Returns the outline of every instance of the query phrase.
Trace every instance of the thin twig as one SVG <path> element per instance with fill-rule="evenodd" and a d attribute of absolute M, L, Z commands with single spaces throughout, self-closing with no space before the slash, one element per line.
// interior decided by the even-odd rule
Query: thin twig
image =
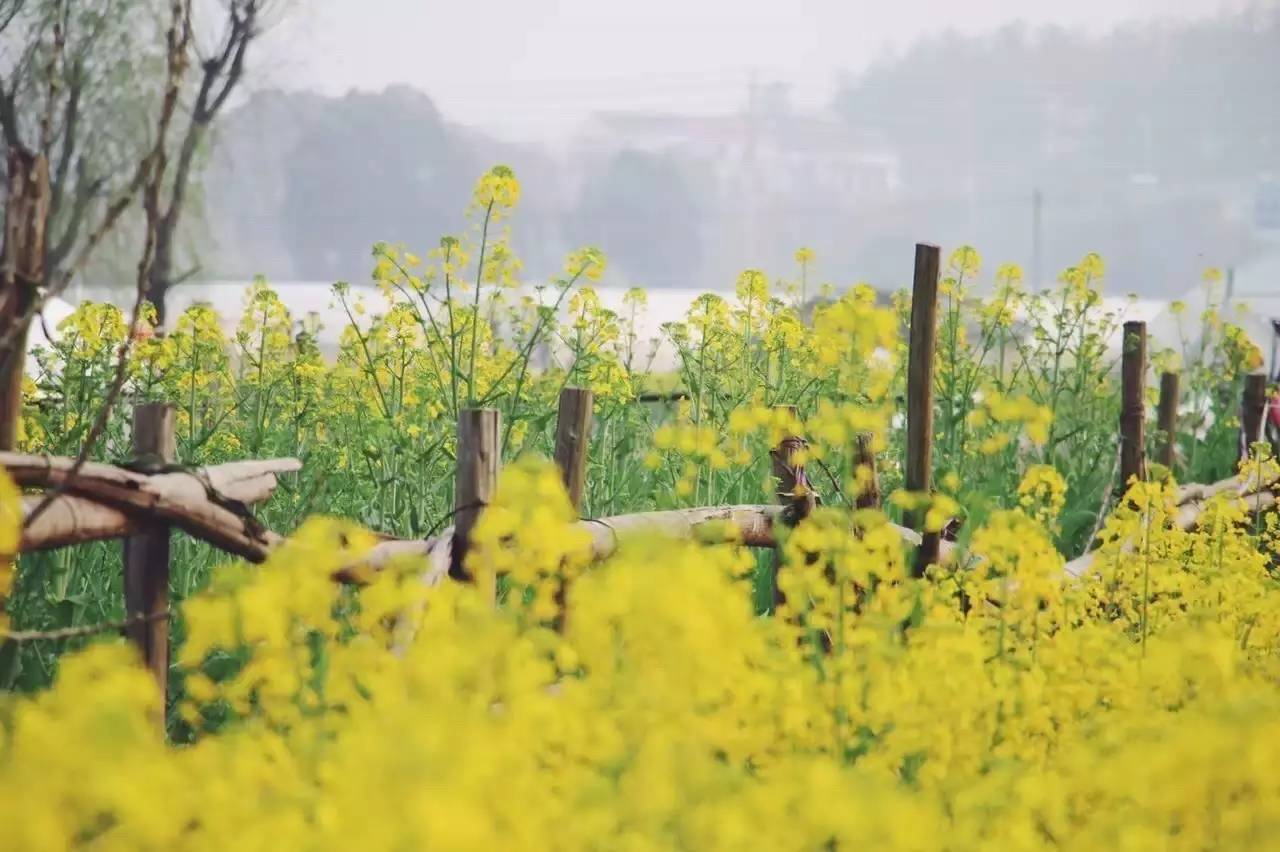
<path fill-rule="evenodd" d="M 51 641 L 83 637 L 127 628 L 140 623 L 165 620 L 172 616 L 168 611 L 145 614 L 137 614 L 120 620 L 89 625 L 74 626 L 45 631 L 9 631 L 0 633 L 0 640 L 16 642 Z"/>
<path fill-rule="evenodd" d="M 849 507 L 849 502 L 842 489 L 837 478 L 827 465 L 820 459 L 813 459 L 824 472 L 830 480 L 834 490 L 846 507 Z"/>
<path fill-rule="evenodd" d="M 486 508 L 488 504 L 482 501 L 475 501 L 461 506 L 457 506 L 439 518 L 436 522 L 423 538 L 428 539 L 434 536 L 450 521 L 460 512 L 475 509 L 482 509 Z"/>

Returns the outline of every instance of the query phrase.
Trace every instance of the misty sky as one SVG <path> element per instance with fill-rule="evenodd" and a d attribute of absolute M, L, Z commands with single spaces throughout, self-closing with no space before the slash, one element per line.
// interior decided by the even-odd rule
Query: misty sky
<path fill-rule="evenodd" d="M 846 0 L 489 0 L 443 3 L 432 0 L 294 0 L 290 14 L 269 33 L 270 49 L 259 54 L 256 87 L 312 88 L 332 95 L 406 82 L 427 92 L 451 120 L 521 137 L 560 138 L 593 109 L 729 110 L 743 103 L 753 67 L 760 81 L 783 80 L 794 83 L 796 101 L 816 105 L 830 95 L 833 79 L 923 35 L 949 28 L 982 31 L 1016 19 L 1098 31 L 1128 20 L 1212 14 L 1242 4 L 1241 0 Z"/>

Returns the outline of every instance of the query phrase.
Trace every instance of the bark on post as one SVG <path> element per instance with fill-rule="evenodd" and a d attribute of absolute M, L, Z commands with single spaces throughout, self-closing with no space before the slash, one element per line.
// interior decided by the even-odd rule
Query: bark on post
<path fill-rule="evenodd" d="M 1262 373 L 1253 373 L 1246 375 L 1243 392 L 1241 416 L 1242 444 L 1240 451 L 1240 459 L 1246 459 L 1251 453 L 1253 444 L 1261 440 L 1264 432 L 1263 427 L 1266 410 L 1266 390 L 1267 376 Z"/>
<path fill-rule="evenodd" d="M 166 523 L 146 522 L 141 531 L 124 539 L 124 588 L 126 617 L 143 619 L 127 627 L 128 635 L 140 651 L 147 667 L 153 674 L 161 691 L 162 705 L 167 695 L 167 679 L 169 664 L 169 624 L 167 616 L 169 606 L 170 554 L 171 527 Z M 136 462 L 155 469 L 175 461 L 176 455 L 173 407 L 160 403 L 147 403 L 136 405 L 133 415 L 133 450 Z M 162 711 L 160 723 L 163 729 L 164 719 Z"/>
<path fill-rule="evenodd" d="M 1145 449 L 1145 386 L 1147 341 L 1145 323 L 1140 321 L 1130 321 L 1123 324 L 1122 374 L 1120 428 L 1121 457 L 1120 461 L 1121 491 L 1127 490 L 1133 479 L 1146 480 Z"/>
<path fill-rule="evenodd" d="M 1172 473 L 1176 459 L 1177 437 L 1177 416 L 1180 392 L 1180 378 L 1177 372 L 1163 372 L 1161 376 L 1159 398 L 1157 412 L 1157 424 L 1162 436 L 1158 461 Z"/>
<path fill-rule="evenodd" d="M 451 551 L 449 575 L 456 580 L 473 583 L 478 581 L 485 584 L 484 593 L 491 598 L 496 598 L 496 578 L 492 576 L 475 578 L 465 563 L 471 532 L 483 508 L 488 505 L 496 488 L 499 460 L 500 416 L 497 409 L 462 409 L 458 419 L 454 522 L 454 536 Z"/>
<path fill-rule="evenodd" d="M 931 491 L 931 462 L 933 427 L 933 391 L 937 325 L 937 301 L 940 265 L 940 249 L 936 245 L 921 243 L 916 245 L 909 339 L 907 401 L 907 432 L 905 489 L 915 495 L 928 496 Z M 923 576 L 928 565 L 937 561 L 939 550 L 939 534 L 924 530 L 925 509 L 921 508 L 907 513 L 906 525 L 920 532 L 922 539 L 913 568 L 914 576 Z"/>
<path fill-rule="evenodd" d="M 856 483 L 860 468 L 868 472 L 869 478 L 866 483 L 855 496 L 855 508 L 860 509 L 881 509 L 882 500 L 875 456 L 871 446 L 872 436 L 866 433 L 859 433 L 855 438 L 852 462 L 853 473 Z"/>
<path fill-rule="evenodd" d="M 10 451 L 16 448 L 22 401 L 21 387 L 24 371 L 29 324 L 24 318 L 35 303 L 38 285 L 43 281 L 45 270 L 45 236 L 50 200 L 48 165 L 45 158 L 17 145 L 9 147 L 7 159 L 8 180 L 5 209 L 2 261 L 0 265 L 0 337 L 14 331 L 8 348 L 0 352 L 0 451 Z"/>
<path fill-rule="evenodd" d="M 567 494 L 576 516 L 581 514 L 586 484 L 586 466 L 593 412 L 593 394 L 591 390 L 580 388 L 566 388 L 561 391 L 558 408 L 554 458 L 561 471 Z M 567 577 L 562 573 L 555 592 L 556 612 L 554 628 L 563 633 L 567 619 Z"/>
<path fill-rule="evenodd" d="M 773 476 L 777 483 L 776 492 L 777 499 L 784 507 L 783 516 L 789 526 L 793 526 L 811 513 L 816 504 L 816 497 L 810 484 L 802 461 L 798 456 L 807 446 L 806 440 L 800 435 L 788 434 L 783 436 L 778 445 L 770 452 Z M 798 417 L 796 406 L 775 406 L 775 410 L 785 411 L 793 421 Z"/>
<path fill-rule="evenodd" d="M 802 435 L 784 434 L 776 447 L 770 450 L 772 474 L 775 480 L 777 501 L 784 507 L 777 517 L 777 522 L 786 527 L 793 527 L 810 514 L 816 505 L 816 496 L 808 480 L 802 461 L 798 456 L 808 446 Z M 772 586 L 772 597 L 775 611 L 786 601 L 778 581 L 782 565 L 781 552 L 775 548 L 773 555 Z M 795 421 L 798 417 L 798 408 L 792 405 L 775 406 L 776 411 L 785 412 L 789 420 Z"/>
<path fill-rule="evenodd" d="M 570 501 L 576 513 L 581 513 L 586 484 L 586 466 L 593 411 L 593 393 L 588 389 L 570 387 L 562 390 L 559 399 L 554 456 L 555 462 L 560 469 Z"/>

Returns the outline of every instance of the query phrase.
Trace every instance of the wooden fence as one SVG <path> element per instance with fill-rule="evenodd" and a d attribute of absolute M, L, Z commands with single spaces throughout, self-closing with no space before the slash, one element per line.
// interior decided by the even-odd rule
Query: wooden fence
<path fill-rule="evenodd" d="M 291 458 L 236 462 L 193 469 L 175 466 L 173 408 L 149 402 L 134 409 L 133 448 L 137 463 L 127 467 L 16 453 L 0 453 L 0 463 L 27 493 L 23 498 L 24 527 L 19 549 L 22 554 L 98 540 L 122 539 L 124 562 L 125 629 L 164 691 L 169 667 L 168 600 L 171 534 L 175 529 L 253 563 L 263 562 L 284 538 L 256 521 L 251 507 L 270 498 L 281 475 L 301 470 L 301 462 Z M 494 409 L 467 409 L 459 413 L 454 526 L 429 539 L 383 538 L 363 560 L 334 572 L 335 582 L 360 583 L 391 559 L 410 555 L 426 559 L 426 582 L 438 582 L 446 576 L 472 582 L 464 561 L 473 524 L 496 489 L 500 455 L 500 414 Z M 795 456 L 806 444 L 802 435 L 788 435 L 769 453 L 777 487 L 775 504 L 708 507 L 631 514 L 577 522 L 590 535 L 595 559 L 608 558 L 626 535 L 639 533 L 689 539 L 707 522 L 730 522 L 748 548 L 778 548 L 780 527 L 795 525 L 815 507 L 804 469 Z M 930 492 L 934 352 L 936 347 L 939 247 L 922 243 L 916 247 L 908 363 L 906 489 L 924 494 Z M 1121 483 L 1146 476 L 1145 406 L 1146 336 L 1144 323 L 1125 323 L 1122 359 L 1122 401 L 1119 427 Z M 593 404 L 591 391 L 566 387 L 559 400 L 554 456 L 575 511 L 581 511 Z M 1229 491 L 1252 498 L 1258 511 L 1275 505 L 1272 485 L 1234 478 L 1211 485 L 1189 485 L 1181 491 L 1179 523 L 1190 528 L 1204 502 L 1215 494 Z M 914 511 L 898 529 L 904 541 L 917 549 L 912 572 L 922 576 L 928 565 L 946 557 L 951 546 L 934 531 L 924 530 L 924 512 Z M 1167 466 L 1172 463 L 1179 389 L 1178 374 L 1162 374 L 1156 420 L 1162 436 L 1156 459 Z M 1245 445 L 1261 437 L 1265 403 L 1265 376 L 1248 376 L 1241 409 Z M 873 486 L 857 497 L 859 508 L 879 506 L 880 496 L 868 436 L 858 436 L 852 449 L 854 462 L 871 470 Z M 1068 573 L 1083 574 L 1093 558 L 1089 554 L 1068 564 Z"/>

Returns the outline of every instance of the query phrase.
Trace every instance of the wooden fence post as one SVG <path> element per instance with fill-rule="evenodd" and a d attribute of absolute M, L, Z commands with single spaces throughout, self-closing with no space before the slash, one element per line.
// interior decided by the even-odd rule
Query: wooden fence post
<path fill-rule="evenodd" d="M 1129 486 L 1131 479 L 1145 480 L 1145 417 L 1146 327 L 1143 321 L 1127 321 L 1123 326 L 1120 431 L 1121 452 L 1120 467 L 1120 490 L 1122 494 Z"/>
<path fill-rule="evenodd" d="M 465 557 L 469 546 L 471 532 L 481 511 L 490 501 L 496 488 L 499 460 L 500 415 L 497 409 L 463 409 L 458 416 L 454 522 L 454 535 L 451 549 L 449 576 L 462 582 L 473 582 L 477 580 L 465 566 Z M 496 577 L 479 578 L 487 585 L 483 591 L 491 598 L 496 598 Z"/>
<path fill-rule="evenodd" d="M 928 496 L 931 489 L 931 459 L 933 428 L 933 388 L 937 325 L 937 301 L 940 266 L 940 248 L 934 244 L 918 243 L 915 250 L 913 288 L 909 335 L 907 406 L 907 428 L 905 489 L 915 495 Z M 921 532 L 922 542 L 917 552 L 913 570 L 914 576 L 923 576 L 928 565 L 938 561 L 939 537 L 937 532 L 928 532 L 924 529 L 925 509 L 907 512 L 906 525 Z"/>
<path fill-rule="evenodd" d="M 168 525 L 148 523 L 146 529 L 124 539 L 124 573 L 123 577 L 126 617 L 143 619 L 128 626 L 127 633 L 140 650 L 147 667 L 154 675 L 161 691 L 162 707 L 167 696 L 167 679 L 169 663 L 169 625 L 168 621 L 171 529 Z M 136 462 L 145 467 L 158 467 L 175 461 L 176 454 L 173 407 L 163 403 L 143 403 L 135 406 L 133 414 L 133 451 Z M 160 726 L 164 727 L 164 714 L 162 709 Z"/>
<path fill-rule="evenodd" d="M 866 485 L 855 497 L 855 508 L 860 509 L 877 509 L 881 507 L 882 501 L 875 456 L 871 446 L 872 436 L 866 433 L 858 433 L 855 437 L 852 461 L 852 470 L 856 481 L 859 469 L 864 468 L 868 470 L 870 478 Z"/>
<path fill-rule="evenodd" d="M 1161 376 L 1157 418 L 1158 429 L 1162 432 L 1162 441 L 1157 461 L 1173 473 L 1176 458 L 1177 440 L 1177 420 L 1180 392 L 1180 375 L 1175 372 L 1163 372 Z"/>
<path fill-rule="evenodd" d="M 593 412 L 593 393 L 589 389 L 566 387 L 560 393 L 557 417 L 554 459 L 561 472 L 568 496 L 576 517 L 581 515 L 586 483 L 586 469 Z M 555 592 L 556 613 L 553 626 L 559 633 L 564 631 L 568 616 L 567 605 L 568 579 L 562 573 Z"/>
<path fill-rule="evenodd" d="M 1243 460 L 1249 456 L 1253 444 L 1261 440 L 1264 433 L 1263 425 L 1265 419 L 1267 400 L 1267 376 L 1262 373 L 1252 373 L 1245 376 L 1241 415 L 1242 442 L 1239 458 Z"/>
<path fill-rule="evenodd" d="M 816 497 L 808 481 L 803 464 L 798 463 L 797 454 L 807 446 L 805 439 L 800 435 L 787 434 L 782 436 L 778 445 L 770 451 L 772 473 L 776 484 L 776 498 L 784 507 L 776 522 L 788 527 L 795 525 L 809 515 L 816 504 Z M 781 592 L 778 579 L 782 566 L 781 551 L 775 548 L 773 553 L 772 596 L 775 612 L 785 601 L 785 595 Z M 773 410 L 784 412 L 793 420 L 798 418 L 798 408 L 793 405 L 777 405 Z"/>
<path fill-rule="evenodd" d="M 589 389 L 566 387 L 560 392 L 554 454 L 555 462 L 560 469 L 570 501 L 576 514 L 581 512 L 586 484 L 586 466 L 593 411 L 593 393 Z"/>

